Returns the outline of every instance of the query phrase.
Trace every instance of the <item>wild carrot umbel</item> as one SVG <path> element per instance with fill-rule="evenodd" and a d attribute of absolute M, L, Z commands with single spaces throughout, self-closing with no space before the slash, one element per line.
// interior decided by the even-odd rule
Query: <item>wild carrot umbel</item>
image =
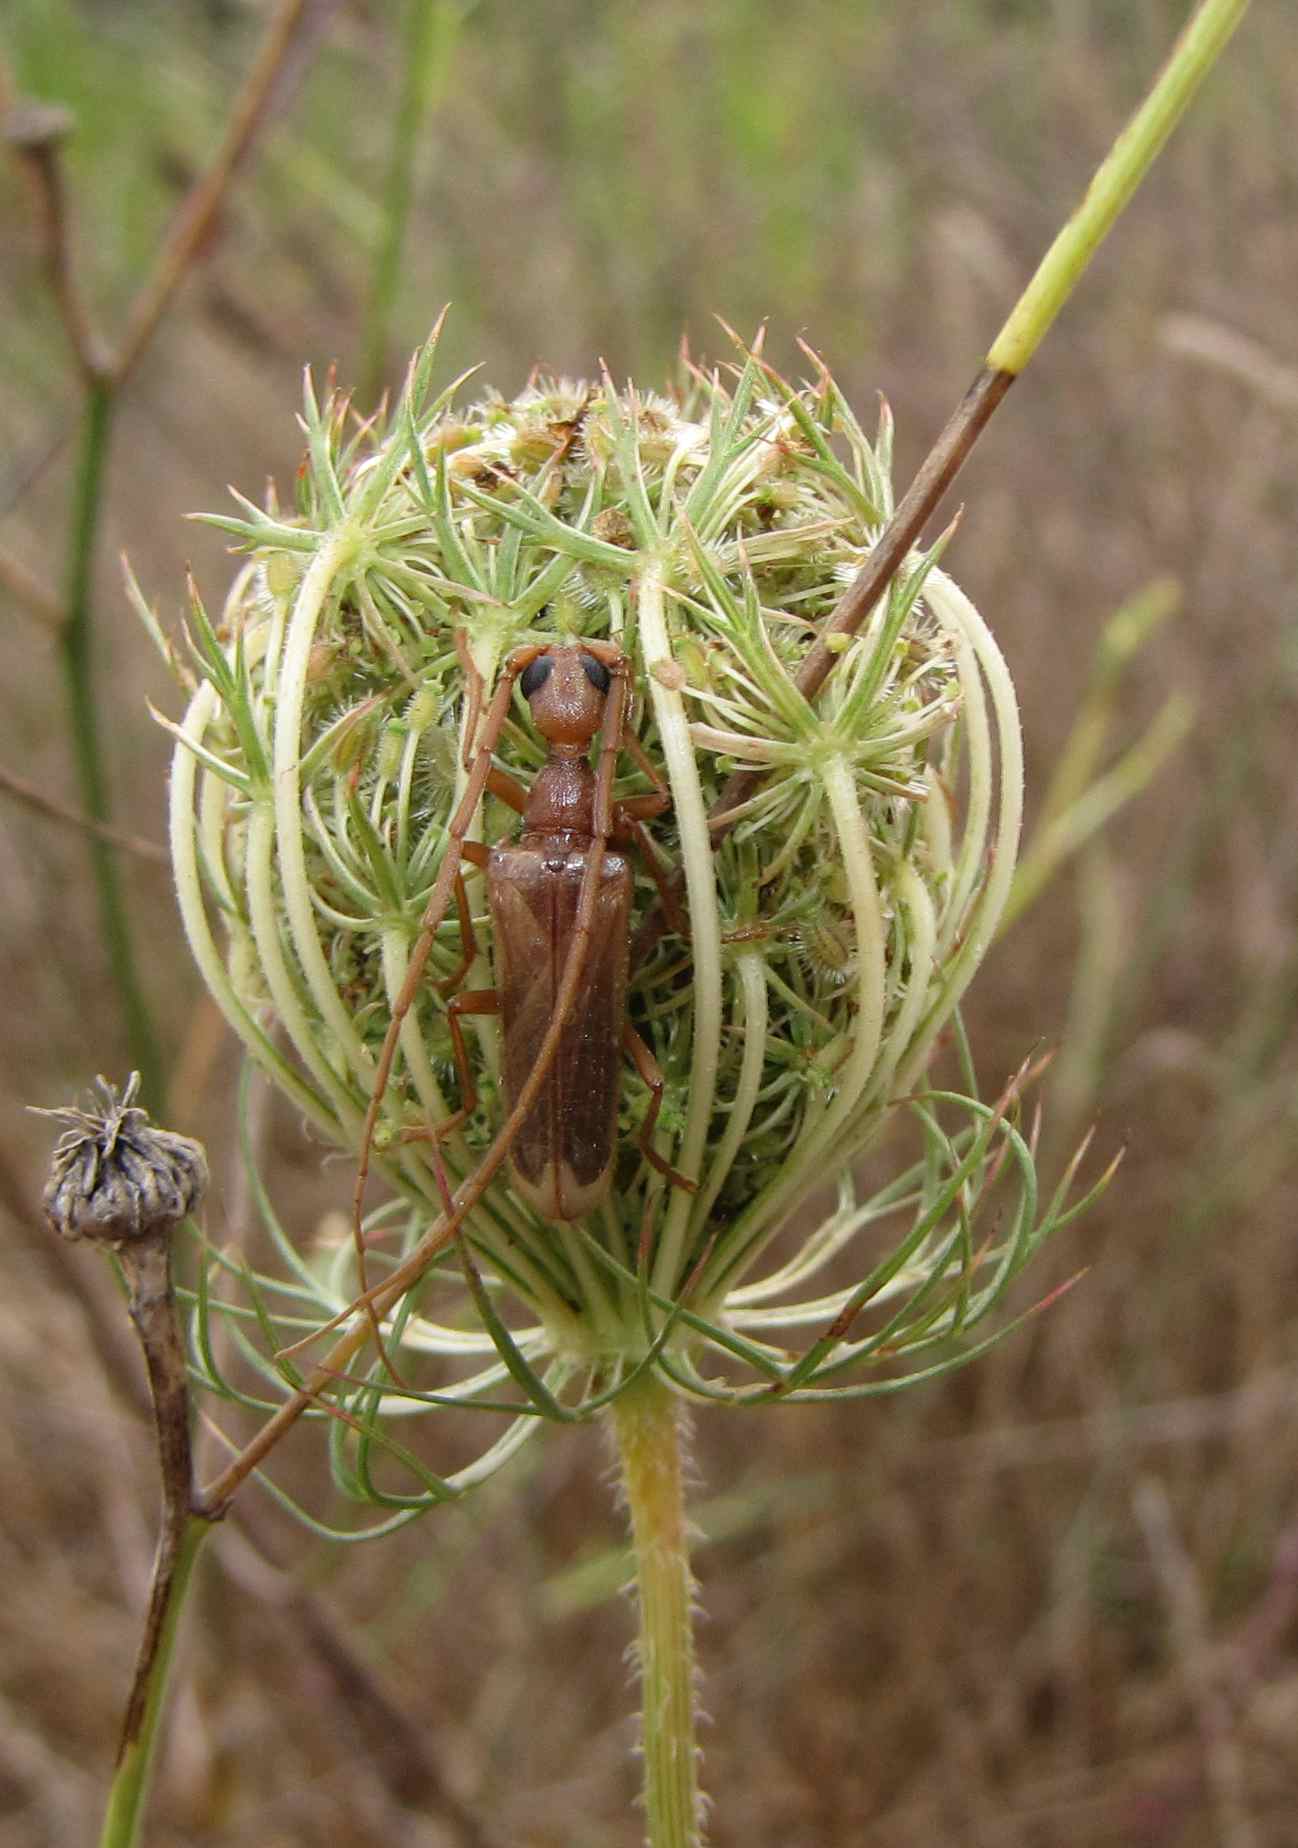
<path fill-rule="evenodd" d="M 636 1142 L 651 1101 L 640 1071 L 624 1074 L 614 1191 L 594 1213 L 556 1224 L 521 1197 L 502 1166 L 463 1215 L 473 1259 L 533 1313 L 535 1326 L 508 1336 L 493 1309 L 477 1351 L 495 1364 L 456 1391 L 493 1390 L 508 1359 L 543 1403 L 592 1375 L 598 1396 L 651 1354 L 685 1390 L 811 1389 L 818 1377 L 751 1332 L 780 1326 L 772 1305 L 879 1217 L 846 1175 L 897 1097 L 913 1092 L 993 934 L 1015 864 L 1022 772 L 1013 689 L 989 630 L 929 553 L 913 555 L 812 706 L 792 684 L 797 665 L 891 511 L 889 418 L 869 441 L 825 369 L 796 389 L 750 355 L 729 382 L 693 371 L 671 395 L 538 379 L 515 401 L 488 396 L 462 410 L 430 388 L 431 342 L 389 419 L 356 421 L 342 398 L 306 399 L 307 454 L 296 513 L 253 510 L 224 524 L 252 554 L 215 626 L 195 597 L 191 629 L 197 681 L 174 761 L 171 835 L 186 931 L 211 990 L 255 1058 L 334 1142 L 356 1148 L 383 1043 L 473 758 L 481 706 L 513 649 L 559 641 L 613 643 L 630 664 L 629 751 L 615 766 L 619 802 L 669 790 L 634 877 L 632 937 L 658 910 L 665 875 L 683 894 L 677 920 L 640 933 L 625 1008 L 664 1077 L 652 1161 Z M 475 941 L 449 902 L 412 1001 L 377 1113 L 376 1151 L 397 1200 L 381 1209 L 369 1263 L 380 1286 L 437 1226 L 445 1190 L 473 1183 L 503 1121 L 496 1022 L 474 1019 L 457 1066 L 445 987 L 489 988 L 491 929 L 469 879 Z M 1012 1129 L 974 1105 L 898 1196 L 916 1206 L 896 1269 L 870 1293 L 895 1305 L 924 1278 L 923 1307 L 883 1343 L 891 1357 L 944 1343 L 980 1323 L 1044 1231 L 1028 1198 L 991 1262 L 951 1215 Z M 800 1199 L 842 1173 L 840 1209 L 794 1266 L 763 1277 L 763 1257 Z M 284 1340 L 347 1312 L 358 1283 L 346 1253 L 294 1301 Z M 519 698 L 505 710 L 492 770 L 530 784 L 545 755 Z M 764 773 L 715 851 L 707 814 L 737 765 Z M 437 1329 L 403 1301 L 389 1332 L 403 1351 L 442 1353 Z M 492 843 L 512 833 L 507 808 L 488 792 L 470 832 Z M 880 1343 L 862 1336 L 834 1344 L 833 1371 L 878 1359 Z M 845 1291 L 809 1313 L 820 1324 L 850 1300 Z M 671 1186 L 666 1162 L 694 1185 Z"/>

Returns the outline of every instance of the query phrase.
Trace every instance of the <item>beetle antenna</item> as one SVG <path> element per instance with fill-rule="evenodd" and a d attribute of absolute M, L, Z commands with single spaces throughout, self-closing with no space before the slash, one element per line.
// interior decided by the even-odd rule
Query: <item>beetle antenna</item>
<path fill-rule="evenodd" d="M 481 738 L 462 798 L 448 827 L 447 846 L 420 923 L 420 933 L 411 955 L 382 1046 L 362 1127 L 353 1197 L 352 1230 L 359 1288 L 358 1302 L 364 1303 L 376 1343 L 383 1352 L 383 1340 L 368 1281 L 363 1229 L 363 1208 L 375 1131 L 392 1070 L 402 1028 L 416 996 L 439 927 L 448 909 L 463 853 L 463 844 L 490 774 L 494 747 L 502 728 L 517 675 L 540 650 L 535 648 L 516 651 L 506 664 L 485 719 Z M 470 714 L 481 708 L 481 681 L 479 676 L 476 704 L 470 680 Z M 392 1362 L 384 1355 L 390 1372 Z"/>

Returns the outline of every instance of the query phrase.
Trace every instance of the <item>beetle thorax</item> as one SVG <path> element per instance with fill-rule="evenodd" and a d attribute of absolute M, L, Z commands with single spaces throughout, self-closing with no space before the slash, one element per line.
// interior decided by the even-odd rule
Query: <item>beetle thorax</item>
<path fill-rule="evenodd" d="M 571 834 L 587 841 L 593 838 L 594 822 L 595 778 L 581 748 L 552 745 L 550 757 L 537 775 L 531 787 L 524 815 L 522 837 L 525 841 L 529 834 Z"/>

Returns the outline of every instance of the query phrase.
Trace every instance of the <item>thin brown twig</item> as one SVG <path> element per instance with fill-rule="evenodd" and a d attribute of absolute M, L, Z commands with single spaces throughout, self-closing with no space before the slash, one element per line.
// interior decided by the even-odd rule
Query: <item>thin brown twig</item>
<path fill-rule="evenodd" d="M 81 804 L 91 821 L 106 831 L 110 807 L 93 670 L 94 557 L 103 508 L 114 408 L 126 377 L 146 347 L 185 274 L 207 240 L 235 173 L 248 155 L 300 43 L 299 26 L 326 20 L 336 0 L 279 0 L 253 66 L 232 105 L 225 134 L 211 164 L 187 196 L 127 319 L 126 331 L 115 352 L 101 344 L 75 284 L 69 218 L 58 151 L 72 123 L 68 114 L 33 103 L 16 104 L 4 114 L 7 137 L 35 185 L 37 215 L 50 285 L 77 358 L 82 383 L 81 452 L 73 484 L 65 602 L 59 636 L 72 745 L 81 786 Z M 133 936 L 114 858 L 106 846 L 106 834 L 94 829 L 89 834 L 105 954 L 115 976 L 130 1043 L 150 1096 L 163 1095 L 163 1064 L 137 969 Z M 8 72 L 0 66 L 0 90 L 7 100 L 14 92 Z"/>
<path fill-rule="evenodd" d="M 1271 1575 L 1254 1607 L 1230 1638 L 1214 1651 L 1214 1670 L 1223 1693 L 1239 1716 L 1237 1725 L 1246 1726 L 1249 1704 L 1265 1694 L 1279 1672 L 1276 1659 L 1282 1651 L 1298 1605 L 1298 1520 L 1296 1516 L 1282 1529 L 1273 1548 Z M 1151 1814 L 1161 1819 L 1167 1840 L 1184 1824 L 1199 1801 L 1206 1770 L 1198 1737 L 1187 1743 L 1171 1773 L 1145 1791 L 1133 1820 L 1139 1828 Z M 1273 1405 L 1277 1411 L 1287 1410 L 1292 1404 L 1292 1382 L 1288 1370 L 1278 1370 L 1274 1377 Z M 1222 1398 L 1239 1400 L 1260 1390 L 1256 1383 Z"/>
<path fill-rule="evenodd" d="M 26 453 L 9 458 L 8 472 L 0 484 L 0 516 L 7 515 L 27 496 L 38 482 L 65 454 L 76 428 L 74 418 L 67 417 L 35 443 L 26 447 Z"/>
<path fill-rule="evenodd" d="M 0 590 L 6 591 L 17 605 L 44 627 L 56 631 L 62 623 L 63 611 L 61 603 L 24 564 L 10 553 L 0 550 Z"/>
<path fill-rule="evenodd" d="M 147 1238 L 122 1246 L 118 1256 L 129 1288 L 129 1312 L 147 1368 L 152 1401 L 162 1497 L 162 1517 L 148 1608 L 137 1654 L 136 1667 L 122 1723 L 118 1762 L 141 1739 L 157 1660 L 178 1591 L 177 1575 L 191 1526 L 194 1482 L 189 1420 L 190 1406 L 185 1352 L 176 1317 L 169 1237 Z"/>
<path fill-rule="evenodd" d="M 161 318 L 212 229 L 231 182 L 264 123 L 284 71 L 295 36 L 313 10 L 318 10 L 323 0 L 280 0 L 257 56 L 232 107 L 223 139 L 209 166 L 185 198 L 167 234 L 152 271 L 135 298 L 113 368 L 114 379 L 119 384 L 133 368 L 152 337 Z"/>
<path fill-rule="evenodd" d="M 1194 1568 L 1178 1532 L 1165 1488 L 1153 1476 L 1147 1476 L 1134 1488 L 1134 1509 L 1165 1599 L 1170 1633 L 1170 1649 L 1184 1678 L 1187 1695 L 1196 1713 L 1204 1773 L 1210 1786 L 1221 1841 L 1229 1848 L 1250 1848 L 1258 1839 L 1249 1810 L 1246 1778 L 1232 1713 L 1218 1666 L 1212 1662 L 1203 1597 Z"/>
<path fill-rule="evenodd" d="M 984 366 L 945 426 L 866 561 L 819 632 L 796 677 L 797 688 L 808 701 L 814 700 L 840 655 L 834 638 L 851 638 L 858 631 L 885 590 L 971 452 L 982 431 L 1013 382 L 1014 374 Z M 719 844 L 735 823 L 727 817 L 750 796 L 762 780 L 763 771 L 747 769 L 733 772 L 710 811 L 710 828 L 714 844 Z"/>
<path fill-rule="evenodd" d="M 856 634 L 887 587 L 963 465 L 1017 375 L 984 365 L 940 434 L 860 570 L 819 631 L 796 676 L 797 689 L 810 701 L 814 700 L 843 650 L 840 643 Z M 722 842 L 739 819 L 738 811 L 763 781 L 766 772 L 759 768 L 733 771 L 709 812 L 709 829 L 714 848 Z M 632 948 L 632 965 L 637 968 L 663 934 L 668 922 L 661 900 L 653 905 L 637 931 Z"/>
<path fill-rule="evenodd" d="M 405 1806 L 433 1806 L 445 1825 L 454 1829 L 455 1848 L 490 1848 L 497 1838 L 459 1793 L 449 1772 L 451 1748 L 420 1720 L 404 1690 L 390 1684 L 377 1664 L 363 1652 L 320 1594 L 308 1588 L 294 1564 L 281 1561 L 267 1501 L 250 1498 L 236 1512 L 238 1548 L 225 1545 L 217 1557 L 217 1565 L 241 1591 L 250 1591 L 287 1622 L 323 1669 L 336 1702 L 339 1726 L 364 1743 L 366 1758 L 390 1795 Z"/>
<path fill-rule="evenodd" d="M 150 863 L 165 867 L 169 865 L 169 857 L 163 845 L 91 818 L 54 797 L 0 765 L 0 789 L 45 817 L 93 836 Z"/>
<path fill-rule="evenodd" d="M 1298 1514 L 1294 1514 L 1273 1545 L 1270 1576 L 1251 1613 L 1227 1647 L 1222 1667 L 1223 1676 L 1233 1695 L 1240 1700 L 1253 1692 L 1282 1646 L 1298 1608 Z M 1287 1368 L 1282 1377 L 1291 1385 Z"/>
<path fill-rule="evenodd" d="M 116 355 L 100 342 L 75 286 L 69 225 L 57 147 L 72 125 L 67 112 L 35 103 L 15 103 L 13 79 L 0 61 L 0 130 L 33 178 L 49 279 L 86 383 L 120 383 L 138 362 L 188 268 L 206 241 L 234 176 L 251 149 L 278 88 L 283 89 L 292 53 L 311 26 L 320 31 L 340 0 L 281 0 L 253 67 L 233 105 L 225 135 L 211 163 L 182 203 L 149 277 L 138 292 Z M 63 611 L 16 566 L 0 579 L 33 613 L 58 622 Z M 28 471 L 29 480 L 66 446 L 68 431 L 64 428 Z"/>
<path fill-rule="evenodd" d="M 2 133 L 31 182 L 45 269 L 49 285 L 79 368 L 88 387 L 102 382 L 112 368 L 108 348 L 95 328 L 76 279 L 72 250 L 71 225 L 61 159 L 61 146 L 73 128 L 72 116 L 62 108 L 23 100 L 7 110 Z"/>
<path fill-rule="evenodd" d="M 33 181 L 47 277 L 86 384 L 121 383 L 139 361 L 177 289 L 208 239 L 232 181 L 265 122 L 300 30 L 314 16 L 328 14 L 335 0 L 280 0 L 255 60 L 232 107 L 222 140 L 210 164 L 181 203 L 150 274 L 135 297 L 119 347 L 114 354 L 96 332 L 75 280 L 71 230 L 60 159 L 61 144 L 72 129 L 72 118 L 66 110 L 32 102 L 17 103 L 4 114 L 4 134 Z"/>

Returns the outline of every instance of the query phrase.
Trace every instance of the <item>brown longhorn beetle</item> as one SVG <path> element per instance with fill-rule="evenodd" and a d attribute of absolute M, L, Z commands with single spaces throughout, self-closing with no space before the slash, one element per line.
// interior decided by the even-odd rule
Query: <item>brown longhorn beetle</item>
<path fill-rule="evenodd" d="M 662 780 L 625 724 L 629 663 L 616 643 L 590 640 L 526 645 L 510 654 L 483 719 L 483 684 L 460 632 L 455 641 L 469 684 L 465 761 L 469 774 L 378 1061 L 358 1159 L 353 1222 L 359 1250 L 362 1203 L 377 1120 L 402 1026 L 418 990 L 437 930 L 455 896 L 461 931 L 462 962 L 437 990 L 450 998 L 446 1010 L 461 1089 L 460 1107 L 436 1126 L 407 1134 L 439 1141 L 459 1127 L 478 1106 L 461 1024 L 464 1015 L 500 1014 L 503 1025 L 503 1077 L 509 1116 L 468 1187 L 448 1209 L 440 1244 L 449 1238 L 507 1153 L 515 1189 L 545 1220 L 567 1221 L 588 1213 L 606 1197 L 615 1164 L 621 1053 L 629 1053 L 652 1098 L 638 1140 L 646 1160 L 678 1186 L 695 1187 L 656 1151 L 652 1142 L 664 1081 L 651 1051 L 625 1017 L 633 878 L 626 856 L 608 843 L 641 845 L 668 918 L 684 932 L 672 887 L 663 874 L 642 823 L 664 812 L 670 799 Z M 517 681 L 548 750 L 529 791 L 491 761 Z M 460 867 L 463 859 L 485 870 L 494 939 L 497 988 L 455 993 L 478 953 Z M 516 841 L 489 847 L 466 836 L 485 790 L 520 812 L 524 825 Z M 633 755 L 655 786 L 651 793 L 614 801 L 611 787 L 620 750 Z M 587 755 L 597 733 L 603 734 L 597 772 Z M 361 1276 L 362 1299 L 374 1314 Z"/>

